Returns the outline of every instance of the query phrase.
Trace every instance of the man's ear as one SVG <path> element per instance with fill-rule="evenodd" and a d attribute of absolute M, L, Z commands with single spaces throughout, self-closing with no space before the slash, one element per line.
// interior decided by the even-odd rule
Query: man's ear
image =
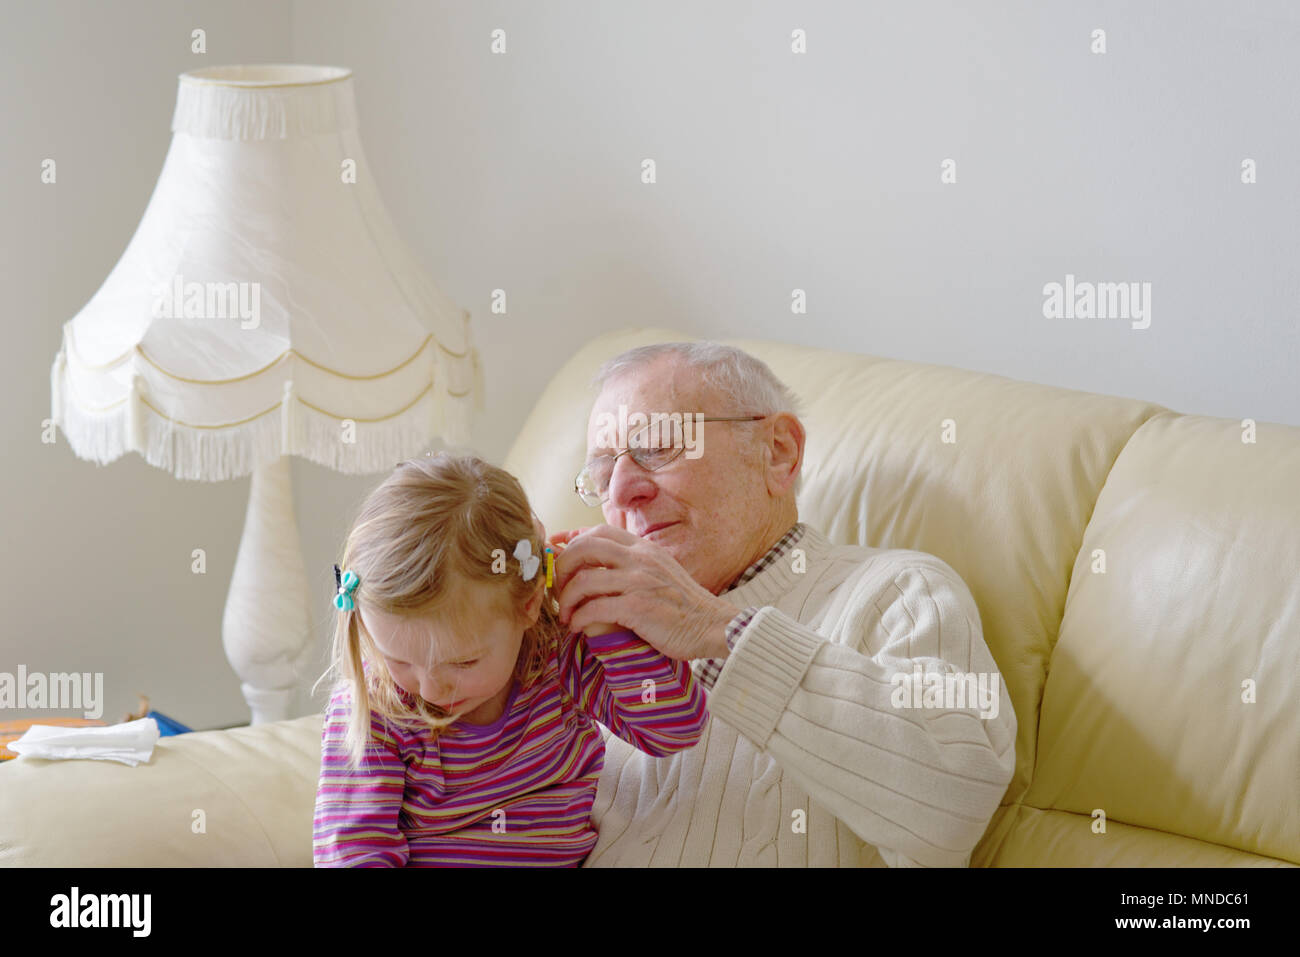
<path fill-rule="evenodd" d="M 772 441 L 769 447 L 770 457 L 767 463 L 767 482 L 769 491 L 775 497 L 781 497 L 793 486 L 797 480 L 803 457 L 806 436 L 804 428 L 798 418 L 790 413 L 783 412 L 774 414 Z"/>

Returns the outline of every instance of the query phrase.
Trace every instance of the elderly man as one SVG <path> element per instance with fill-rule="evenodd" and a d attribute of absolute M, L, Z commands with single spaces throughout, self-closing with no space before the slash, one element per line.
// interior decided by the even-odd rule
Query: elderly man
<path fill-rule="evenodd" d="M 697 747 L 665 757 L 651 757 L 610 735 L 592 818 L 600 833 L 586 866 L 966 866 L 1013 774 L 1016 716 L 982 636 L 979 613 L 967 587 L 947 563 L 919 551 L 832 545 L 821 532 L 799 521 L 796 503 L 805 438 L 793 397 L 765 364 L 737 349 L 714 343 L 669 343 L 633 349 L 602 366 L 588 429 L 588 460 L 578 484 L 585 501 L 601 506 L 607 524 L 558 534 L 551 541 L 566 545 L 555 563 L 561 617 L 574 631 L 616 624 L 633 630 L 669 657 L 687 659 L 709 690 L 710 725 Z M 604 427 L 621 413 L 702 413 L 700 455 L 637 437 L 616 448 Z M 918 690 L 907 683 L 972 674 L 993 684 L 992 707 Z"/>

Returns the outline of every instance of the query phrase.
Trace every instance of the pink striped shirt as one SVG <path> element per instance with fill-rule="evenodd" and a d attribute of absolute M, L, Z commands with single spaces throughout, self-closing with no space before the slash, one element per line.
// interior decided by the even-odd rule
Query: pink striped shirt
<path fill-rule="evenodd" d="M 395 866 L 578 865 L 598 839 L 589 817 L 604 756 L 604 741 L 597 721 L 640 750 L 657 757 L 689 748 L 700 739 L 708 719 L 706 690 L 686 662 L 666 658 L 629 630 L 599 636 L 565 635 L 541 678 L 525 691 L 515 681 L 503 715 L 490 725 L 454 724 L 436 737 L 416 726 L 388 725 L 371 711 L 371 744 L 361 766 L 350 770 L 345 763 L 345 736 L 351 696 L 347 688 L 336 691 L 330 700 L 322 733 L 322 761 L 313 822 L 313 850 L 315 866 Z"/>

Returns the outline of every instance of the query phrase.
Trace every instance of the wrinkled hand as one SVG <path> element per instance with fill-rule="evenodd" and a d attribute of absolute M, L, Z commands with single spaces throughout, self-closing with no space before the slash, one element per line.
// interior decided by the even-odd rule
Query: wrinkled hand
<path fill-rule="evenodd" d="M 556 549 L 555 586 L 559 594 L 560 619 L 572 630 L 598 635 L 592 628 L 629 629 L 669 658 L 682 659 L 726 657 L 725 626 L 741 610 L 701 587 L 668 551 L 625 530 L 605 525 L 555 534 L 548 542 Z"/>
<path fill-rule="evenodd" d="M 556 555 L 557 583 L 558 588 L 558 559 L 571 539 L 582 532 L 589 530 L 585 528 L 559 532 L 547 539 L 547 545 L 551 547 Z M 598 636 L 617 630 L 619 626 L 615 624 L 606 622 L 595 622 L 587 624 L 580 629 L 585 635 Z"/>

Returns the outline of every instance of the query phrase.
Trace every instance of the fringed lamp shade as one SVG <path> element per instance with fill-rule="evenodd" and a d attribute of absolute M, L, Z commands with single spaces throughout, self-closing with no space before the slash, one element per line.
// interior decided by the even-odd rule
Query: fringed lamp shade
<path fill-rule="evenodd" d="M 64 325 L 62 345 L 52 371 L 53 416 L 78 456 L 105 464 L 132 450 L 179 478 L 213 481 L 240 477 L 289 453 L 346 473 L 374 473 L 421 452 L 440 436 L 455 445 L 466 443 L 472 409 L 482 405 L 482 377 L 467 314 L 436 287 L 396 233 L 376 187 L 359 138 L 350 70 L 304 66 L 235 66 L 182 74 L 169 151 L 150 203 L 122 258 L 85 308 Z"/>
<path fill-rule="evenodd" d="M 442 438 L 450 445 L 468 444 L 471 415 L 482 406 L 482 376 L 466 313 L 436 287 L 397 235 L 380 198 L 360 142 L 350 70 L 331 67 L 270 65 L 217 67 L 181 75 L 171 144 L 152 198 L 125 252 L 98 292 L 63 328 L 63 342 L 52 370 L 52 415 L 78 456 L 104 464 L 132 450 L 181 479 L 216 481 L 252 474 L 249 505 L 222 623 L 223 644 L 257 723 L 299 714 L 314 666 L 313 617 L 293 507 L 290 454 L 348 474 L 386 471 Z"/>

